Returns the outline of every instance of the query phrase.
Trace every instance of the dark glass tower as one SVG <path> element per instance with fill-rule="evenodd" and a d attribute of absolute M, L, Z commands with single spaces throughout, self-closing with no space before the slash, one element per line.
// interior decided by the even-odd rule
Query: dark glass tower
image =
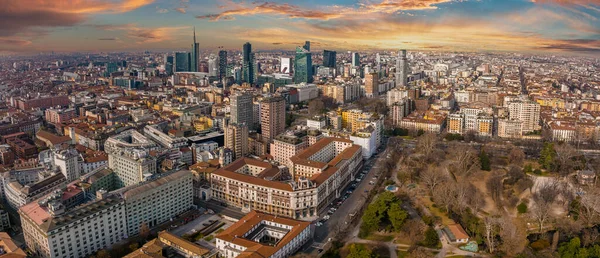
<path fill-rule="evenodd" d="M 295 63 L 294 78 L 294 83 L 308 83 L 312 82 L 313 78 L 312 71 L 312 56 L 309 50 L 310 46 L 310 42 L 308 40 L 303 47 L 296 47 L 296 53 L 294 63 Z"/>
<path fill-rule="evenodd" d="M 174 64 L 174 71 L 172 72 L 186 72 L 190 71 L 190 63 L 191 65 L 190 58 L 190 53 L 186 52 L 177 52 L 175 53 Z"/>
<path fill-rule="evenodd" d="M 243 68 L 242 66 L 243 81 L 252 84 L 254 83 L 255 75 L 255 66 L 254 64 L 255 60 L 252 50 L 251 44 L 248 42 L 244 44 L 243 49 Z"/>
<path fill-rule="evenodd" d="M 219 56 L 219 60 L 218 75 L 219 80 L 221 80 L 227 76 L 227 51 L 223 50 L 220 50 L 218 56 Z"/>
<path fill-rule="evenodd" d="M 196 42 L 195 26 L 194 28 L 194 32 L 192 48 L 191 54 L 190 67 L 190 71 L 194 72 L 198 72 L 199 70 L 199 43 Z"/>
<path fill-rule="evenodd" d="M 326 67 L 335 68 L 336 66 L 336 51 L 324 50 L 323 55 L 323 66 Z"/>

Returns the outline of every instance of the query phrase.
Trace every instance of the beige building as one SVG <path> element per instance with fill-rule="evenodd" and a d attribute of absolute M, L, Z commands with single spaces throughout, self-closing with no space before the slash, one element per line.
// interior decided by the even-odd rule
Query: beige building
<path fill-rule="evenodd" d="M 498 129 L 497 133 L 499 137 L 506 138 L 521 138 L 523 134 L 523 122 L 521 121 L 512 120 L 508 119 L 498 119 Z"/>
<path fill-rule="evenodd" d="M 248 126 L 244 125 L 245 124 L 240 125 L 236 124 L 229 124 L 225 129 L 225 147 L 233 151 L 234 155 L 234 160 L 245 156 L 249 154 L 249 149 L 248 136 L 249 138 Z"/>
<path fill-rule="evenodd" d="M 262 134 L 265 140 L 269 142 L 278 135 L 284 132 L 286 124 L 286 113 L 285 102 L 284 98 L 280 97 L 271 97 L 262 100 L 260 109 L 261 115 L 261 124 Z"/>
<path fill-rule="evenodd" d="M 524 133 L 531 132 L 537 130 L 541 128 L 539 124 L 540 120 L 540 104 L 536 102 L 528 100 L 519 100 L 508 103 L 509 116 L 509 120 L 522 121 L 522 130 Z"/>
<path fill-rule="evenodd" d="M 365 95 L 368 97 L 377 97 L 379 94 L 379 78 L 378 73 L 370 73 L 365 75 Z"/>

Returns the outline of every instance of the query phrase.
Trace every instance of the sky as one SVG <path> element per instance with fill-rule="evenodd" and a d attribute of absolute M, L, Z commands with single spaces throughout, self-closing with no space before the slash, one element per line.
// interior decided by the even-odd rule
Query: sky
<path fill-rule="evenodd" d="M 240 49 L 245 41 L 251 42 L 254 49 L 292 49 L 309 39 L 314 49 L 351 50 L 358 51 L 406 49 L 413 50 L 538 52 L 600 55 L 600 0 L 274 0 L 270 1 L 212 0 L 0 0 L 0 53 L 75 52 L 100 52 L 158 50 L 175 50 L 191 48 L 193 28 L 202 49 Z"/>

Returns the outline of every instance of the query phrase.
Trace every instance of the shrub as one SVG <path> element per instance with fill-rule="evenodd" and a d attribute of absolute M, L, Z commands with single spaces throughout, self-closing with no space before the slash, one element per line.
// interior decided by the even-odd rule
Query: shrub
<path fill-rule="evenodd" d="M 525 203 L 521 202 L 517 207 L 517 210 L 519 214 L 523 214 L 527 212 L 527 205 Z"/>
<path fill-rule="evenodd" d="M 537 175 L 541 175 L 542 173 L 543 172 L 539 169 L 536 169 L 532 172 Z"/>

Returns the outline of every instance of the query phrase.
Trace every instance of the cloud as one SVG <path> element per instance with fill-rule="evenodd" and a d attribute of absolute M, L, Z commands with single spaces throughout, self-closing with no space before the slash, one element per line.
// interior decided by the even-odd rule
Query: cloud
<path fill-rule="evenodd" d="M 230 1 L 219 7 L 222 9 L 229 9 L 220 13 L 195 16 L 199 19 L 207 19 L 212 21 L 227 20 L 231 20 L 236 16 L 247 16 L 264 14 L 285 16 L 291 18 L 298 18 L 316 20 L 328 20 L 349 17 L 359 15 L 379 13 L 384 14 L 390 14 L 402 11 L 419 10 L 437 9 L 437 5 L 447 3 L 459 1 L 461 2 L 466 0 L 384 0 L 377 3 L 363 3 L 356 7 L 332 6 L 327 6 L 317 9 L 311 9 L 285 3 L 282 4 L 273 2 L 254 2 L 247 4 L 243 2 L 239 3 Z"/>
<path fill-rule="evenodd" d="M 534 3 L 545 4 L 551 4 L 570 5 L 600 5 L 600 0 L 532 0 L 530 1 Z"/>
<path fill-rule="evenodd" d="M 170 10 L 163 8 L 159 8 L 157 5 L 156 10 L 156 12 L 159 13 L 168 13 L 169 11 Z"/>
<path fill-rule="evenodd" d="M 119 39 L 115 37 L 111 37 L 109 38 L 100 38 L 97 40 L 104 41 L 114 41 Z"/>
<path fill-rule="evenodd" d="M 30 45 L 31 43 L 31 41 L 21 39 L 17 38 L 0 38 L 0 45 L 4 45 L 5 44 L 10 45 L 23 46 Z"/>
<path fill-rule="evenodd" d="M 0 36 L 14 35 L 25 30 L 35 27 L 56 27 L 73 26 L 81 23 L 88 19 L 88 15 L 100 13 L 122 13 L 131 11 L 154 2 L 154 0 L 74 0 L 70 1 L 56 0 L 4 0 L 0 2 Z"/>
<path fill-rule="evenodd" d="M 181 7 L 173 9 L 180 13 L 184 14 L 186 13 L 186 9 L 184 7 Z"/>
<path fill-rule="evenodd" d="M 572 40 L 561 40 L 540 46 L 539 49 L 546 50 L 556 50 L 572 52 L 587 52 L 600 53 L 600 40 L 578 39 L 574 39 Z"/>

